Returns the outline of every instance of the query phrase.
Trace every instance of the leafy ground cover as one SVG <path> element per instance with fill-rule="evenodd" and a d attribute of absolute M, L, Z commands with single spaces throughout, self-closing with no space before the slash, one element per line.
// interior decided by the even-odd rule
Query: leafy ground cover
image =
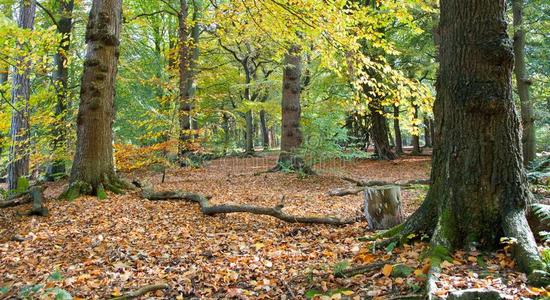
<path fill-rule="evenodd" d="M 16 214 L 26 207 L 0 210 L 0 298 L 27 297 L 99 299 L 115 297 L 145 285 L 167 283 L 171 288 L 149 292 L 148 297 L 185 299 L 189 297 L 251 299 L 295 298 L 348 299 L 399 299 L 405 296 L 421 297 L 430 260 L 426 259 L 427 245 L 422 242 L 372 251 L 372 242 L 364 242 L 359 239 L 370 234 L 364 221 L 341 227 L 318 225 L 289 224 L 270 217 L 245 214 L 206 216 L 201 213 L 197 204 L 177 201 L 153 202 L 141 198 L 138 191 L 120 195 L 109 195 L 107 201 L 85 196 L 73 202 L 53 200 L 63 189 L 65 182 L 59 182 L 48 186 L 45 192 L 50 213 L 49 217 L 26 217 Z M 363 203 L 362 194 L 331 198 L 327 193 L 330 189 L 353 186 L 341 176 L 367 180 L 391 181 L 429 178 L 430 157 L 406 157 L 392 162 L 365 160 L 349 162 L 332 161 L 319 166 L 319 175 L 304 177 L 294 173 L 269 173 L 254 175 L 275 165 L 276 155 L 256 158 L 233 158 L 213 161 L 198 169 L 170 169 L 163 184 L 158 173 L 137 171 L 125 176 L 151 182 L 157 191 L 178 189 L 208 195 L 213 203 L 233 203 L 275 206 L 284 195 L 286 212 L 299 215 L 329 215 L 345 218 L 360 215 Z M 514 263 L 503 249 L 494 253 L 460 252 L 452 254 L 442 264 L 443 272 L 438 283 L 438 295 L 445 296 L 452 290 L 473 287 L 494 287 L 517 299 L 521 296 L 530 297 L 549 295 L 542 289 L 528 288 L 524 274 L 514 271 Z M 419 186 L 401 191 L 406 215 L 412 213 L 422 200 L 426 189 Z M 374 264 L 373 268 L 361 274 L 349 276 L 353 266 Z"/>

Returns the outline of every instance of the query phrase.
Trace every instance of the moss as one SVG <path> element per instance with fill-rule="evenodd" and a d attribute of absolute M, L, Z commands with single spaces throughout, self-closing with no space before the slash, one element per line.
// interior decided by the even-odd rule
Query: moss
<path fill-rule="evenodd" d="M 443 236 L 444 237 L 453 244 L 457 241 L 458 237 L 458 235 L 455 228 L 456 226 L 456 219 L 454 215 L 452 213 L 449 208 L 444 208 L 440 215 L 440 223 L 441 229 Z"/>
<path fill-rule="evenodd" d="M 107 198 L 107 194 L 103 185 L 104 184 L 99 184 L 97 188 L 97 198 L 100 200 L 105 200 Z"/>

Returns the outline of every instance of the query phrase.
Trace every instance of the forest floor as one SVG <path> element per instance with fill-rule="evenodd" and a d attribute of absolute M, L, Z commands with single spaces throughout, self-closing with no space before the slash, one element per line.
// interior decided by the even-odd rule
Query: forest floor
<path fill-rule="evenodd" d="M 423 256 L 428 245 L 419 242 L 399 248 L 370 251 L 367 243 L 357 239 L 369 234 L 365 220 L 348 226 L 289 224 L 271 217 L 246 214 L 206 216 L 201 213 L 198 204 L 179 201 L 154 202 L 143 199 L 137 191 L 121 195 L 109 195 L 108 200 L 99 200 L 94 197 L 82 197 L 73 202 L 54 200 L 67 182 L 58 182 L 48 186 L 45 192 L 50 215 L 46 217 L 27 217 L 18 215 L 25 207 L 0 210 L 0 299 L 20 296 L 26 293 L 32 297 L 47 290 L 52 291 L 66 290 L 76 299 L 107 299 L 148 284 L 167 283 L 171 289 L 149 293 L 148 297 L 184 299 L 195 297 L 206 299 L 228 298 L 243 299 L 301 299 L 318 294 L 327 299 L 402 299 L 404 295 L 421 295 L 429 265 Z M 160 174 L 151 172 L 137 172 L 124 176 L 129 179 L 139 178 L 151 182 L 157 191 L 178 189 L 208 195 L 213 203 L 235 203 L 274 206 L 285 196 L 285 212 L 298 215 L 328 215 L 346 218 L 360 215 L 364 200 L 361 194 L 342 197 L 327 196 L 329 190 L 354 185 L 340 178 L 344 176 L 365 180 L 383 180 L 390 181 L 429 178 L 430 157 L 405 157 L 392 162 L 367 160 L 333 161 L 316 167 L 320 175 L 303 177 L 293 173 L 271 173 L 253 175 L 274 165 L 277 156 L 270 154 L 260 158 L 231 158 L 212 161 L 198 169 L 170 169 L 163 184 Z M 504 250 L 493 253 L 463 252 L 454 253 L 452 262 L 443 262 L 438 294 L 444 297 L 449 290 L 473 287 L 494 287 L 517 299 L 521 296 L 532 297 L 545 291 L 526 287 L 525 275 L 513 270 L 513 262 Z M 422 201 L 427 187 L 401 190 L 405 213 L 410 215 Z M 380 266 L 368 273 L 348 278 L 338 278 L 338 273 L 348 265 L 369 264 L 381 261 Z"/>

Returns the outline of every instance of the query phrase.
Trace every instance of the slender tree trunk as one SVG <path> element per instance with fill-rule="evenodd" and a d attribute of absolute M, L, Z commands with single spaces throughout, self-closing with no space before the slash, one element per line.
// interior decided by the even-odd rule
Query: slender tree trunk
<path fill-rule="evenodd" d="M 66 133 L 64 129 L 66 120 L 65 116 L 66 112 L 68 91 L 68 61 L 67 56 L 70 50 L 70 45 L 72 26 L 72 16 L 74 5 L 74 0 L 61 0 L 59 4 L 59 12 L 61 16 L 58 22 L 58 31 L 62 36 L 59 49 L 54 58 L 56 69 L 53 75 L 57 97 L 57 102 L 55 111 L 56 119 L 53 131 L 53 144 L 52 146 L 55 158 L 53 163 L 47 167 L 47 177 L 53 181 L 55 174 L 65 174 L 66 170 L 65 164 L 65 160 L 59 157 L 59 149 L 65 147 L 65 139 Z"/>
<path fill-rule="evenodd" d="M 199 20 L 202 7 L 197 3 L 197 0 L 193 0 L 193 6 L 194 8 L 192 17 L 194 24 L 191 31 L 192 43 L 192 52 L 189 63 L 190 65 L 190 73 L 188 86 L 190 90 L 189 93 L 191 99 L 192 105 L 193 110 L 196 106 L 196 99 L 195 97 L 197 88 L 196 85 L 196 72 L 197 74 L 196 66 L 200 53 L 199 45 L 200 33 L 200 25 Z M 195 139 L 199 138 L 199 133 L 200 129 L 198 120 L 196 114 L 194 118 L 192 118 L 192 122 L 193 138 Z"/>
<path fill-rule="evenodd" d="M 399 106 L 394 106 L 394 110 L 393 112 L 394 118 L 394 122 L 395 142 L 395 151 L 397 155 L 399 155 L 403 154 L 403 145 L 400 127 L 400 115 Z"/>
<path fill-rule="evenodd" d="M 526 73 L 525 58 L 524 47 L 525 49 L 525 31 L 523 23 L 523 0 L 512 0 L 513 12 L 514 38 L 513 46 L 515 57 L 515 72 L 517 91 L 520 99 L 521 109 L 522 132 L 523 158 L 524 165 L 528 165 L 536 156 L 536 142 L 534 122 L 533 106 L 530 100 L 529 93 L 529 87 L 531 82 Z"/>
<path fill-rule="evenodd" d="M 264 151 L 268 150 L 269 148 L 269 135 L 266 122 L 266 114 L 265 110 L 261 110 L 259 114 L 260 116 L 260 124 L 262 136 L 262 142 Z"/>
<path fill-rule="evenodd" d="M 422 153 L 422 151 L 420 147 L 420 134 L 421 134 L 420 130 L 417 130 L 416 134 L 413 134 L 412 137 L 412 144 L 413 148 L 412 151 L 412 155 L 418 155 Z M 419 116 L 418 110 L 418 106 L 414 105 L 413 104 L 414 114 L 414 119 L 417 120 L 418 120 L 418 114 Z"/>
<path fill-rule="evenodd" d="M 30 82 L 29 75 L 31 66 L 29 62 L 25 62 L 23 57 L 17 58 L 17 65 L 13 73 L 13 82 L 11 102 L 13 106 L 18 110 L 12 110 L 12 114 L 10 131 L 11 141 L 8 166 L 8 189 L 13 189 L 17 187 L 18 178 L 29 175 L 29 162 L 30 158 L 29 151 L 29 112 Z M 22 0 L 20 3 L 20 8 L 18 20 L 18 27 L 33 30 L 36 8 L 36 4 L 35 0 Z M 18 43 L 16 47 L 26 49 L 26 45 Z"/>
<path fill-rule="evenodd" d="M 284 63 L 283 82 L 282 105 L 282 121 L 281 144 L 281 150 L 278 162 L 278 168 L 283 167 L 298 170 L 310 171 L 303 160 L 297 152 L 301 146 L 303 140 L 300 126 L 301 116 L 301 106 L 300 102 L 301 88 L 301 55 L 298 47 L 293 46 L 285 56 Z"/>
<path fill-rule="evenodd" d="M 379 159 L 388 160 L 392 160 L 396 158 L 396 154 L 392 152 L 389 142 L 388 127 L 385 117 L 383 113 L 383 107 L 375 100 L 373 100 L 368 104 L 371 118 L 371 136 L 374 143 L 377 155 Z"/>
<path fill-rule="evenodd" d="M 429 117 L 425 117 L 424 120 L 424 131 L 425 143 L 425 147 L 431 148 L 432 146 L 431 124 Z"/>
<path fill-rule="evenodd" d="M 512 98 L 512 71 L 514 56 L 506 28 L 506 0 L 441 0 L 440 37 L 440 67 L 437 85 L 437 96 L 434 109 L 436 125 L 436 130 L 430 190 L 425 201 L 403 226 L 402 234 L 408 234 L 413 227 L 415 231 L 433 232 L 432 244 L 449 248 L 494 248 L 499 246 L 501 236 L 517 239 L 512 251 L 519 267 L 528 273 L 543 267 L 534 238 L 525 218 L 525 210 L 532 197 L 529 191 L 521 155 L 520 124 Z"/>
<path fill-rule="evenodd" d="M 254 140 L 253 119 L 253 115 L 251 110 L 248 110 L 245 114 L 245 127 L 246 125 L 245 132 L 245 153 L 249 155 L 253 155 L 255 151 L 254 148 Z"/>
<path fill-rule="evenodd" d="M 74 198 L 81 194 L 97 194 L 100 198 L 106 189 L 118 192 L 126 186 L 118 178 L 115 172 L 113 154 L 113 134 L 112 127 L 115 115 L 114 101 L 115 97 L 115 81 L 118 69 L 119 43 L 122 13 L 121 8 L 122 0 L 93 0 L 86 32 L 87 49 L 81 83 L 80 102 L 77 120 L 77 145 L 70 178 L 70 187 L 64 196 L 70 199 Z"/>
<path fill-rule="evenodd" d="M 434 119 L 432 118 L 429 119 L 429 124 L 431 140 L 431 147 L 433 148 L 435 145 L 435 128 Z"/>
<path fill-rule="evenodd" d="M 6 83 L 8 79 L 9 70 L 7 69 L 9 68 L 8 65 L 0 65 L 0 86 Z M 4 151 L 3 144 L 4 146 L 5 140 L 5 132 L 1 131 L 0 132 L 0 158 L 1 158 Z"/>
<path fill-rule="evenodd" d="M 188 143 L 192 137 L 191 128 L 191 115 L 192 105 L 191 101 L 192 83 L 193 83 L 190 56 L 191 51 L 188 37 L 189 33 L 189 27 L 187 21 L 189 7 L 187 1 L 188 0 L 180 0 L 180 11 L 178 16 L 179 60 L 179 121 L 180 129 L 178 149 L 180 161 L 183 163 L 188 152 Z"/>

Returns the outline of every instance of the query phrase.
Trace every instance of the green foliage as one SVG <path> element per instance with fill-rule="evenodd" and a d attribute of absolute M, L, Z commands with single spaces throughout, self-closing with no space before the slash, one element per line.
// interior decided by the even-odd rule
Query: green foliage
<path fill-rule="evenodd" d="M 533 204 L 531 205 L 532 209 L 536 216 L 540 221 L 540 222 L 546 226 L 550 226 L 550 206 L 548 205 L 539 204 L 537 203 L 538 204 Z"/>
<path fill-rule="evenodd" d="M 350 262 L 346 260 L 339 262 L 333 266 L 333 274 L 338 277 L 338 276 L 342 275 L 345 270 L 350 266 Z"/>
<path fill-rule="evenodd" d="M 26 192 L 28 189 L 30 185 L 29 180 L 25 177 L 22 176 L 17 179 L 17 185 L 15 190 L 15 194 L 22 193 Z"/>
<path fill-rule="evenodd" d="M 412 274 L 414 270 L 410 267 L 407 266 L 403 264 L 397 264 L 393 266 L 393 267 L 391 275 L 393 277 L 407 277 L 411 274 Z"/>

